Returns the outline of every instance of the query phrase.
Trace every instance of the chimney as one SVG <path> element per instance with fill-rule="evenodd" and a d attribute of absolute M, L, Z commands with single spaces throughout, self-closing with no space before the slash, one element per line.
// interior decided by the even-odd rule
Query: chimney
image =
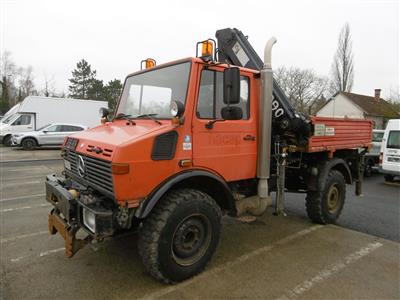
<path fill-rule="evenodd" d="M 374 90 L 375 92 L 374 98 L 376 102 L 379 102 L 380 101 L 380 97 L 381 89 L 376 89 Z"/>

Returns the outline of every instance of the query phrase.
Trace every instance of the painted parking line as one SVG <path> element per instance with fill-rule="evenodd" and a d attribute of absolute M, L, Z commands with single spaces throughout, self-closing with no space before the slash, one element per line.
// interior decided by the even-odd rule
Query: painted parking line
<path fill-rule="evenodd" d="M 38 184 L 46 182 L 43 180 L 35 180 L 37 181 L 32 181 L 18 182 L 6 183 L 2 183 L 2 186 L 3 188 L 8 187 L 19 186 L 23 186 L 33 184 Z"/>
<path fill-rule="evenodd" d="M 329 278 L 336 273 L 344 269 L 349 265 L 357 261 L 381 247 L 384 245 L 379 242 L 374 242 L 368 244 L 364 247 L 355 252 L 354 252 L 347 256 L 341 261 L 326 268 L 319 272 L 313 277 L 304 281 L 298 285 L 294 288 L 285 292 L 286 293 L 277 299 L 279 300 L 296 299 L 304 293 L 311 289 L 316 285 L 324 281 Z"/>
<path fill-rule="evenodd" d="M 33 233 L 32 233 L 15 236 L 7 238 L 4 238 L 0 239 L 0 243 L 5 243 L 14 241 L 27 238 L 36 236 L 45 234 L 49 234 L 49 231 L 41 231 Z"/>
<path fill-rule="evenodd" d="M 39 194 L 37 194 L 26 196 L 13 197 L 9 198 L 0 199 L 0 202 L 4 202 L 16 200 L 27 199 L 39 197 L 45 196 L 45 194 L 43 193 Z"/>
<path fill-rule="evenodd" d="M 22 261 L 28 258 L 35 257 L 43 257 L 56 253 L 63 251 L 65 251 L 65 248 L 63 247 L 61 248 L 53 249 L 44 251 L 39 253 L 39 255 L 32 255 L 22 256 L 15 258 L 10 259 L 10 262 L 15 263 L 21 262 Z"/>
<path fill-rule="evenodd" d="M 25 206 L 21 207 L 11 208 L 0 210 L 0 213 L 12 212 L 15 211 L 29 209 L 43 207 L 47 207 L 52 205 L 48 204 L 38 204 L 40 205 Z"/>
<path fill-rule="evenodd" d="M 200 280 L 204 280 L 211 275 L 214 275 L 228 268 L 235 266 L 244 262 L 252 258 L 261 254 L 265 254 L 273 249 L 278 246 L 284 245 L 300 237 L 302 237 L 313 232 L 318 229 L 322 228 L 322 225 L 315 225 L 288 236 L 276 242 L 264 247 L 259 248 L 253 251 L 243 255 L 232 261 L 226 263 L 218 267 L 213 268 L 198 275 L 179 284 L 172 286 L 167 287 L 162 289 L 155 292 L 144 295 L 141 299 L 151 299 L 160 298 L 170 293 L 181 289 L 187 287 L 187 286 Z M 125 298 L 133 298 L 135 295 L 129 295 Z"/>

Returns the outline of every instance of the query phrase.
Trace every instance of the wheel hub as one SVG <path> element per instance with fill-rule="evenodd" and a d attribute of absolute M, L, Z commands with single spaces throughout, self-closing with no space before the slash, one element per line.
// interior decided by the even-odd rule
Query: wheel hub
<path fill-rule="evenodd" d="M 338 188 L 337 185 L 332 185 L 329 190 L 327 199 L 328 201 L 328 209 L 330 213 L 334 213 L 338 210 L 340 201 L 339 199 L 340 197 L 340 193 Z"/>
<path fill-rule="evenodd" d="M 204 255 L 211 241 L 211 225 L 208 219 L 202 215 L 194 215 L 196 216 L 191 216 L 182 221 L 178 226 L 173 237 L 172 249 L 173 257 L 178 264 L 185 265 L 190 265 L 194 263 Z"/>

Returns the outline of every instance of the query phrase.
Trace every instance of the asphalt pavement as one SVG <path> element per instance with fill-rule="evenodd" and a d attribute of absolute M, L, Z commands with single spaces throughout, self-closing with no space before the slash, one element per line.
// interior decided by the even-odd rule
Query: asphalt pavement
<path fill-rule="evenodd" d="M 244 298 L 259 299 L 398 299 L 400 295 L 399 192 L 399 187 L 385 184 L 379 175 L 366 179 L 364 198 L 353 197 L 353 187 L 348 187 L 346 204 L 338 225 L 321 226 L 311 223 L 305 215 L 304 194 L 287 194 L 287 216 L 272 216 L 272 208 L 253 223 L 244 223 L 232 218 L 225 217 L 221 241 L 216 253 L 204 272 L 190 280 L 172 286 L 161 284 L 148 275 L 141 263 L 136 248 L 137 233 L 129 233 L 83 249 L 70 260 L 64 256 L 64 244 L 60 235 L 49 235 L 47 228 L 47 217 L 50 207 L 44 199 L 44 179 L 46 174 L 62 172 L 62 160 L 52 160 L 1 162 L 0 213 L 0 262 L 1 268 L 0 299 L 154 299 L 158 298 L 177 299 L 201 298 L 206 299 Z"/>

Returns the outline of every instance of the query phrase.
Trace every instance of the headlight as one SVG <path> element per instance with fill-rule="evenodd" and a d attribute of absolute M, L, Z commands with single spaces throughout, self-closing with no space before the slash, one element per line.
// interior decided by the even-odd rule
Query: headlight
<path fill-rule="evenodd" d="M 96 226 L 95 215 L 94 213 L 89 210 L 85 209 L 83 209 L 83 220 L 84 224 L 91 232 L 95 233 Z"/>

